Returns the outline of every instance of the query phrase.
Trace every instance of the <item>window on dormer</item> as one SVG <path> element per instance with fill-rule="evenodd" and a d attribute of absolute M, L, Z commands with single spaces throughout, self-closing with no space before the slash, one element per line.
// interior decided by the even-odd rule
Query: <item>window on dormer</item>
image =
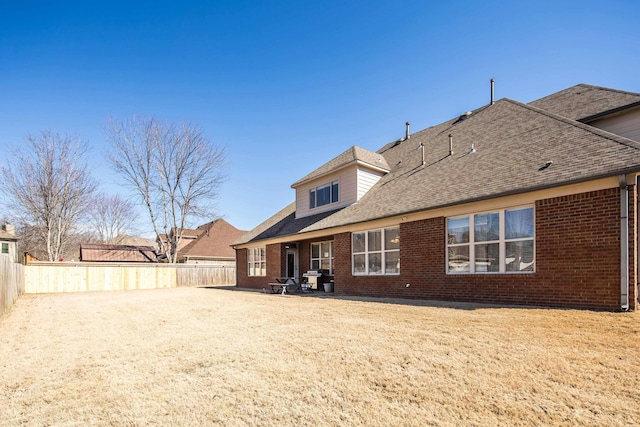
<path fill-rule="evenodd" d="M 339 200 L 339 185 L 337 181 L 325 185 L 319 186 L 310 190 L 310 201 L 309 205 L 310 209 L 338 202 Z"/>
<path fill-rule="evenodd" d="M 331 202 L 333 203 L 338 202 L 338 182 L 336 181 L 331 184 Z"/>

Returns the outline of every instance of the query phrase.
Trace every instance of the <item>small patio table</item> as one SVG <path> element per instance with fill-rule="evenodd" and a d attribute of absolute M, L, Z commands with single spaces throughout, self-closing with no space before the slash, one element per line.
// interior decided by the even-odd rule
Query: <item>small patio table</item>
<path fill-rule="evenodd" d="M 277 283 L 274 285 L 280 285 L 282 290 L 281 292 L 283 295 L 287 293 L 287 287 L 290 286 L 295 286 L 294 291 L 295 292 L 302 292 L 302 290 L 300 284 L 292 277 L 283 277 L 279 278 L 276 278 Z M 273 285 L 272 288 L 272 292 L 274 288 L 274 286 Z"/>

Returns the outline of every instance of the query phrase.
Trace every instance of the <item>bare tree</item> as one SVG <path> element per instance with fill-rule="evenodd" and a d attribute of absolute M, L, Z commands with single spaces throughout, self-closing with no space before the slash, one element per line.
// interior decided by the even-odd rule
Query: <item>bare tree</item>
<path fill-rule="evenodd" d="M 65 248 L 69 236 L 77 224 L 79 217 L 87 210 L 96 185 L 83 161 L 88 149 L 87 144 L 76 137 L 64 136 L 47 131 L 35 136 L 28 136 L 25 145 L 15 151 L 7 166 L 1 168 L 6 184 L 3 189 L 8 197 L 7 201 L 24 224 L 30 225 L 31 232 L 35 233 L 37 243 L 50 261 L 57 260 L 65 256 Z"/>
<path fill-rule="evenodd" d="M 186 225 L 192 218 L 211 218 L 214 214 L 220 186 L 227 178 L 224 149 L 213 144 L 204 136 L 201 128 L 187 123 L 177 125 L 161 122 L 153 117 L 148 118 L 135 117 L 123 122 L 111 119 L 107 127 L 107 134 L 112 146 L 107 156 L 115 170 L 140 197 L 149 214 L 150 221 L 160 245 L 160 251 L 167 256 L 168 262 L 177 262 L 177 251 Z M 171 241 L 167 240 L 170 235 L 176 236 Z"/>
<path fill-rule="evenodd" d="M 132 231 L 136 218 L 135 205 L 131 202 L 118 195 L 111 196 L 103 194 L 99 194 L 93 199 L 91 208 L 89 212 L 89 221 L 98 241 L 102 243 L 116 243 L 128 233 Z"/>

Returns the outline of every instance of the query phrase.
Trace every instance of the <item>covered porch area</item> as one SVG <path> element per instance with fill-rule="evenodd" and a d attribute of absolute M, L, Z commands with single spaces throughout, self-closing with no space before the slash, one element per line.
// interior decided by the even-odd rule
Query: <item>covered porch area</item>
<path fill-rule="evenodd" d="M 267 246 L 267 277 L 271 290 L 283 292 L 333 292 L 334 277 L 333 268 L 333 235 L 319 241 L 313 240 L 294 240 Z"/>

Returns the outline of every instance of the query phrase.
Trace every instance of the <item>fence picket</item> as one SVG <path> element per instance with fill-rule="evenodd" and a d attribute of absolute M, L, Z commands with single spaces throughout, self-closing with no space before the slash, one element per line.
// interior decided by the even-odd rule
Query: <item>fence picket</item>
<path fill-rule="evenodd" d="M 19 296 L 25 292 L 24 269 L 24 265 L 13 262 L 11 258 L 7 255 L 0 255 L 0 315 L 8 311 L 15 302 Z"/>
<path fill-rule="evenodd" d="M 170 288 L 177 287 L 235 285 L 235 266 L 224 266 L 201 264 L 148 264 L 86 263 L 34 262 L 28 264 L 24 271 L 24 282 L 23 289 L 27 293 L 71 292 Z"/>

